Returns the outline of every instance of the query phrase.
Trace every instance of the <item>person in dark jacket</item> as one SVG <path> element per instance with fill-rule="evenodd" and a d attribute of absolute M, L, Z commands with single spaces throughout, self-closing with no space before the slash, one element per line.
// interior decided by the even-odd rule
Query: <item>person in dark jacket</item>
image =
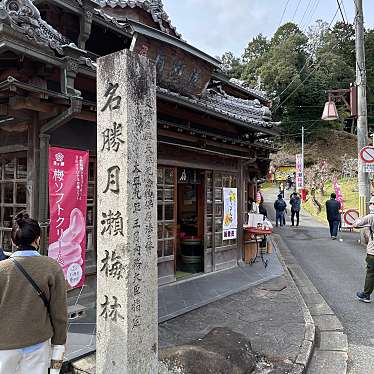
<path fill-rule="evenodd" d="M 264 205 L 262 201 L 259 205 L 258 211 L 259 209 L 259 214 L 262 214 L 266 219 L 267 217 L 267 210 Z"/>
<path fill-rule="evenodd" d="M 291 222 L 293 227 L 295 224 L 295 215 L 296 217 L 296 226 L 299 226 L 300 216 L 301 204 L 301 200 L 298 194 L 299 193 L 294 192 L 291 196 L 290 200 L 291 210 Z"/>
<path fill-rule="evenodd" d="M 336 200 L 336 194 L 332 192 L 330 200 L 329 199 L 326 203 L 326 207 L 327 219 L 329 223 L 330 228 L 330 232 L 332 240 L 336 240 L 339 226 L 340 226 L 341 218 L 340 212 L 341 206 L 340 202 Z"/>
<path fill-rule="evenodd" d="M 281 226 L 285 225 L 285 217 L 286 207 L 287 207 L 286 203 L 283 199 L 283 198 L 282 194 L 279 194 L 277 199 L 274 204 L 274 208 L 276 212 L 276 226 L 278 226 L 278 221 L 280 225 Z"/>

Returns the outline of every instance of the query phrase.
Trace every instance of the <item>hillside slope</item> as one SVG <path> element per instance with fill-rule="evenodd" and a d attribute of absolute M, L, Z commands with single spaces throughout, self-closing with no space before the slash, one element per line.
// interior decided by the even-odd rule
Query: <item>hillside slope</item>
<path fill-rule="evenodd" d="M 312 140 L 314 141 L 305 144 L 305 166 L 307 167 L 312 165 L 321 160 L 326 160 L 337 171 L 341 171 L 345 159 L 357 158 L 357 138 L 356 136 L 346 132 L 334 130 L 328 130 Z M 281 146 L 281 150 L 276 154 L 273 155 L 273 165 L 291 164 L 295 164 L 295 155 L 301 152 L 301 145 L 298 143 L 288 141 Z"/>

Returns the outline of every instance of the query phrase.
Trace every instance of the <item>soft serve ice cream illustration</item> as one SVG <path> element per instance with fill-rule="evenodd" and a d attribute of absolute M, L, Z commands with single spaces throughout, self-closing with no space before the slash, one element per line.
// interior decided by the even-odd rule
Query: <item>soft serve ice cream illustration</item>
<path fill-rule="evenodd" d="M 85 237 L 85 219 L 80 209 L 75 208 L 71 211 L 70 218 L 70 222 L 69 226 L 62 234 L 58 240 L 50 244 L 48 252 L 49 256 L 55 259 L 61 266 L 64 272 L 65 278 L 71 287 L 74 287 L 78 285 L 82 279 L 83 273 L 82 264 L 83 266 L 82 251 L 81 244 Z"/>

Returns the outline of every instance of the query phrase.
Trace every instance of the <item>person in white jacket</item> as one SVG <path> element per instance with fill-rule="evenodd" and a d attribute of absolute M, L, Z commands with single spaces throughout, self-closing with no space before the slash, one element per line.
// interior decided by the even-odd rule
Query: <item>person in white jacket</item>
<path fill-rule="evenodd" d="M 359 300 L 366 303 L 371 303 L 371 295 L 374 289 L 374 197 L 371 197 L 369 204 L 369 214 L 364 217 L 360 218 L 354 222 L 353 227 L 358 228 L 364 228 L 367 230 L 368 238 L 367 250 L 366 263 L 367 264 L 366 271 L 366 275 L 364 287 L 363 291 L 359 291 L 356 295 Z"/>

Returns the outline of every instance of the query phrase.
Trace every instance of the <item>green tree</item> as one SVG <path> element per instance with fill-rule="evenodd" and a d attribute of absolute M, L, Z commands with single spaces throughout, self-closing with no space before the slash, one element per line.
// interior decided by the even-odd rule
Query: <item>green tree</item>
<path fill-rule="evenodd" d="M 257 85 L 259 79 L 261 79 L 258 72 L 259 69 L 265 62 L 266 57 L 270 48 L 270 42 L 261 34 L 252 39 L 245 50 L 242 58 L 244 63 L 243 72 L 240 78 L 252 85 Z"/>
<path fill-rule="evenodd" d="M 367 78 L 367 83 L 368 91 L 367 89 L 368 99 L 368 106 L 369 124 L 374 123 L 374 30 L 368 30 L 366 34 L 366 56 Z"/>
<path fill-rule="evenodd" d="M 242 63 L 241 62 L 240 58 L 235 57 L 233 53 L 231 52 L 225 52 L 227 53 L 223 54 L 221 58 L 222 66 L 223 71 L 231 78 L 239 78 L 241 75 L 243 71 L 244 67 Z"/>
<path fill-rule="evenodd" d="M 230 76 L 244 80 L 249 86 L 255 86 L 261 81 L 261 88 L 267 91 L 273 103 L 273 116 L 276 121 L 280 120 L 285 134 L 298 134 L 302 125 L 316 135 L 324 129 L 331 127 L 344 128 L 344 124 L 352 122 L 349 111 L 342 104 L 338 104 L 341 121 L 336 123 L 327 123 L 320 120 L 324 104 L 327 100 L 326 91 L 341 88 L 349 88 L 351 83 L 355 81 L 355 31 L 353 25 L 338 22 L 330 29 L 326 22 L 319 20 L 308 30 L 307 34 L 303 33 L 297 25 L 290 23 L 281 26 L 270 40 L 260 34 L 255 37 L 250 41 L 241 58 L 235 57 L 231 52 L 222 56 Z M 374 123 L 374 30 L 366 30 L 366 50 L 368 85 L 368 95 L 369 113 Z"/>

